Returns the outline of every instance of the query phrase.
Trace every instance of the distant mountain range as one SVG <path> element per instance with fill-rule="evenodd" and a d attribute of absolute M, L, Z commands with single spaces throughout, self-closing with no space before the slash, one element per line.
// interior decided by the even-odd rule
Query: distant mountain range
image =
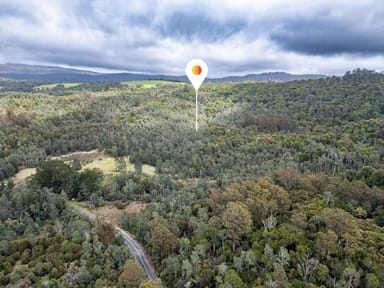
<path fill-rule="evenodd" d="M 184 82 L 188 81 L 186 76 L 154 75 L 146 74 L 124 73 L 99 73 L 90 71 L 57 67 L 35 65 L 15 64 L 0 64 L 0 78 L 16 80 L 34 80 L 52 82 L 86 82 L 109 81 L 114 81 L 118 82 L 127 81 L 150 80 L 160 80 Z M 269 81 L 280 82 L 285 82 L 297 80 L 316 79 L 328 77 L 326 75 L 312 74 L 291 74 L 283 72 L 268 72 L 270 73 L 252 74 L 241 76 L 231 76 L 220 78 L 209 78 L 205 81 L 214 82 L 237 82 L 250 81 L 265 82 Z"/>

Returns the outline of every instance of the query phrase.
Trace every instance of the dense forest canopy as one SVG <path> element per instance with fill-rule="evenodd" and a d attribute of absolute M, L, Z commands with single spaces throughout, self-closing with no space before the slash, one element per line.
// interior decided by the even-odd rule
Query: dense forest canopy
<path fill-rule="evenodd" d="M 118 238 L 102 244 L 102 224 L 91 224 L 86 220 L 72 215 L 64 199 L 88 201 L 96 207 L 111 201 L 126 203 L 133 200 L 146 202 L 145 210 L 123 217 L 122 226 L 133 233 L 150 255 L 162 281 L 168 287 L 314 287 L 382 287 L 384 280 L 384 74 L 358 69 L 339 77 L 278 83 L 205 83 L 200 90 L 200 131 L 194 132 L 194 92 L 188 84 L 157 81 L 122 83 L 47 84 L 38 82 L 0 81 L 0 181 L 0 232 L 0 286 L 10 283 L 17 285 L 59 285 L 51 287 L 101 287 L 107 285 L 126 287 L 139 287 L 143 272 L 130 261 L 131 257 Z M 104 151 L 115 158 L 121 167 L 112 175 L 105 175 L 98 169 L 81 169 L 80 164 L 50 160 L 53 156 L 95 149 Z M 20 169 L 37 166 L 36 174 L 25 184 L 13 186 L 11 179 Z M 135 172 L 126 172 L 123 168 L 126 155 L 135 166 Z M 143 174 L 141 168 L 145 163 L 156 168 L 156 175 Z M 71 230 L 73 220 L 85 229 Z M 128 271 L 137 276 L 139 280 L 132 284 Z M 52 264 L 51 253 L 56 253 L 59 263 Z M 140 287 L 157 287 L 155 283 L 147 282 Z"/>

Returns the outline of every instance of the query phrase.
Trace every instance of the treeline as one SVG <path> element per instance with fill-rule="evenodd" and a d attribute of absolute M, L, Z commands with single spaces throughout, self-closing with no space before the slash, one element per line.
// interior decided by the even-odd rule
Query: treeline
<path fill-rule="evenodd" d="M 44 88 L 40 88 L 33 90 L 36 92 L 44 92 L 50 95 L 57 96 L 67 96 L 72 94 L 75 92 L 82 92 L 84 95 L 89 96 L 91 95 L 91 92 L 103 92 L 111 90 L 123 88 L 122 84 L 117 82 L 94 82 L 92 83 L 79 83 L 78 85 L 74 83 L 66 88 L 64 84 L 58 84 L 51 88 L 46 87 Z"/>
<path fill-rule="evenodd" d="M 8 80 L 4 80 L 0 79 L 0 92 L 8 92 L 12 91 L 17 92 L 32 92 L 34 91 L 34 87 L 44 84 L 44 82 L 40 81 L 24 81 Z"/>
<path fill-rule="evenodd" d="M 154 201 L 158 198 L 171 194 L 176 190 L 179 185 L 170 177 L 166 175 L 160 175 L 150 176 L 142 174 L 139 172 L 129 172 L 127 173 L 124 166 L 118 174 L 104 176 L 100 169 L 87 169 L 79 171 L 80 169 L 75 169 L 75 160 L 71 166 L 60 160 L 51 160 L 42 162 L 37 168 L 36 174 L 30 177 L 29 185 L 38 189 L 49 189 L 52 193 L 60 195 L 67 199 L 81 201 L 89 201 L 93 207 L 101 207 L 104 201 L 115 201 L 120 200 L 124 202 L 132 200 L 138 200 L 148 202 Z"/>
<path fill-rule="evenodd" d="M 11 182 L 9 185 L 0 185 L 0 287 L 108 287 L 115 286 L 124 287 L 147 287 L 151 283 L 156 286 L 149 287 L 160 287 L 155 283 L 150 282 L 146 284 L 146 275 L 134 261 L 128 247 L 121 236 L 115 237 L 115 229 L 113 225 L 100 219 L 94 224 L 90 223 L 86 218 L 75 213 L 66 203 L 63 197 L 46 189 L 37 189 L 35 183 L 27 186 L 21 185 L 14 187 Z"/>
<path fill-rule="evenodd" d="M 384 282 L 384 255 L 381 248 L 384 244 L 383 229 L 377 225 L 383 225 L 384 190 L 376 188 L 372 189 L 362 182 L 355 180 L 351 181 L 338 177 L 330 177 L 323 174 L 299 173 L 293 168 L 275 170 L 272 178 L 261 178 L 256 181 L 246 181 L 232 184 L 224 188 L 219 188 L 217 184 L 202 182 L 186 186 L 179 191 L 161 199 L 133 217 L 129 216 L 124 219 L 125 228 L 133 232 L 144 243 L 159 271 L 162 279 L 169 287 L 182 287 L 187 284 L 197 287 L 378 287 Z"/>
<path fill-rule="evenodd" d="M 79 201 L 92 200 L 96 207 L 100 206 L 100 202 L 102 201 L 102 188 L 101 184 L 103 177 L 103 173 L 98 169 L 86 169 L 83 171 L 77 172 L 81 167 L 75 167 L 74 162 L 71 167 L 60 160 L 43 161 L 37 168 L 36 173 L 31 180 L 31 185 L 36 185 L 41 188 L 49 188 L 54 193 L 59 194 L 63 193 L 70 199 L 75 199 Z"/>
<path fill-rule="evenodd" d="M 227 178 L 262 175 L 284 165 L 297 167 L 301 171 L 309 170 L 335 175 L 350 169 L 359 169 L 367 165 L 381 170 L 380 163 L 384 157 L 383 122 L 381 118 L 384 110 L 383 82 L 381 73 L 368 78 L 363 72 L 355 71 L 352 78 L 361 80 L 350 80 L 350 76 L 282 83 L 209 84 L 202 92 L 202 130 L 197 134 L 191 133 L 193 124 L 193 95 L 184 84 L 159 84 L 152 88 L 133 86 L 113 90 L 113 96 L 104 97 L 91 94 L 96 92 L 75 92 L 76 87 L 63 89 L 73 94 L 62 98 L 40 94 L 2 94 L 8 104 L 0 112 L 0 179 L 11 177 L 22 167 L 34 167 L 49 155 L 58 155 L 80 150 L 105 149 L 113 156 L 129 155 L 136 164 L 151 164 L 164 173 L 186 177 L 212 177 L 220 174 Z"/>
<path fill-rule="evenodd" d="M 125 215 L 122 226 L 136 235 L 151 255 L 163 282 L 170 287 L 182 287 L 187 284 L 196 287 L 334 287 L 379 287 L 384 279 L 384 255 L 381 250 L 384 241 L 382 237 L 384 222 L 384 190 L 374 185 L 370 187 L 362 181 L 324 174 L 300 173 L 295 168 L 280 168 L 269 177 L 224 185 L 220 181 L 190 180 L 177 181 L 168 177 L 157 183 L 158 176 L 145 178 L 141 175 L 122 172 L 110 178 L 102 185 L 103 193 L 114 191 L 118 194 L 103 194 L 104 197 L 123 195 L 149 196 L 150 203 L 140 213 Z M 98 224 L 92 231 L 89 223 L 69 212 L 60 195 L 35 187 L 40 172 L 49 177 L 49 171 L 58 165 L 66 165 L 59 161 L 49 161 L 40 165 L 39 171 L 31 183 L 32 187 L 20 186 L 15 187 L 1 186 L 1 207 L 7 207 L 2 213 L 1 235 L 8 237 L 1 242 L 4 263 L 2 283 L 40 283 L 48 278 L 51 284 L 61 283 L 72 273 L 72 281 L 81 287 L 93 287 L 118 280 L 121 286 L 134 280 L 125 278 L 124 268 L 132 274 L 137 269 L 130 264 L 107 276 L 109 261 L 100 263 L 93 258 L 85 265 L 83 260 L 90 233 L 92 248 L 96 249 L 92 241 L 103 243 L 101 252 L 97 250 L 91 253 L 105 253 L 119 242 L 110 238 L 111 234 L 105 224 Z M 353 175 L 373 175 L 377 170 L 365 168 L 358 171 L 353 171 Z M 56 183 L 50 189 L 59 194 L 58 183 L 52 177 L 50 183 Z M 62 269 L 69 260 L 74 270 Z M 71 247 L 81 247 L 81 253 L 75 254 Z M 95 263 L 101 267 L 101 273 L 94 272 Z M 26 275 L 32 271 L 35 276 L 31 278 Z M 68 171 L 69 166 L 56 171 Z M 65 174 L 56 175 L 60 180 Z"/>

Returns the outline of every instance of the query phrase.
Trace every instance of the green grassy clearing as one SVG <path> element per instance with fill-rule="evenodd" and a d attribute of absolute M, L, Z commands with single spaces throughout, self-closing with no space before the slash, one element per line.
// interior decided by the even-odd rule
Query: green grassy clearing
<path fill-rule="evenodd" d="M 120 82 L 122 85 L 127 86 L 134 86 L 141 87 L 146 89 L 153 88 L 159 85 L 167 85 L 171 84 L 180 85 L 185 83 L 179 82 L 175 82 L 160 80 L 142 80 L 140 81 L 130 81 Z"/>
<path fill-rule="evenodd" d="M 62 160 L 69 165 L 70 165 L 74 158 L 80 159 L 81 162 L 85 161 L 90 162 L 82 166 L 82 171 L 86 169 L 92 169 L 96 168 L 101 170 L 105 175 L 118 174 L 118 164 L 114 157 L 108 157 L 100 153 L 95 150 L 91 151 L 77 152 L 56 157 L 52 158 Z M 28 177 L 33 176 L 36 172 L 36 168 L 24 168 L 17 173 L 11 180 L 17 184 L 19 184 L 26 181 Z M 156 175 L 156 168 L 146 164 L 142 164 L 142 173 L 152 176 Z M 134 165 L 129 161 L 129 157 L 124 157 L 126 164 L 126 172 L 134 172 L 135 170 Z M 90 157 L 94 157 L 95 159 L 90 160 Z"/>
<path fill-rule="evenodd" d="M 64 85 L 64 88 L 70 88 L 78 86 L 82 84 L 83 83 L 53 83 L 49 84 L 46 84 L 34 87 L 34 90 L 43 90 L 47 89 L 50 90 L 54 88 L 58 85 L 60 84 Z"/>
<path fill-rule="evenodd" d="M 96 168 L 101 170 L 104 174 L 114 174 L 118 173 L 118 164 L 114 157 L 107 157 L 106 158 L 100 159 L 96 159 L 91 162 L 88 164 L 82 167 L 82 170 L 87 169 L 92 169 Z M 142 173 L 152 176 L 155 175 L 155 171 L 156 171 L 155 167 L 148 165 L 144 164 L 143 166 L 142 164 Z M 126 163 L 126 171 L 129 172 L 134 172 L 135 170 L 134 165 L 129 161 L 129 157 L 124 157 L 124 159 Z"/>
<path fill-rule="evenodd" d="M 100 159 L 96 159 L 94 160 L 90 163 L 82 167 L 82 170 L 89 169 L 95 169 L 95 168 L 99 169 L 105 174 L 112 174 L 116 173 L 116 166 L 115 159 L 112 157 L 105 157 L 107 158 Z"/>

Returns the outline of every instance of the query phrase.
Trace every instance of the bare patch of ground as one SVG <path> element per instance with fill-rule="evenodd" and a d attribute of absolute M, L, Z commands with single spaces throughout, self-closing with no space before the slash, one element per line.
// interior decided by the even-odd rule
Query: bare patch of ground
<path fill-rule="evenodd" d="M 134 202 L 130 202 L 129 205 L 123 210 L 128 214 L 134 214 L 139 212 L 145 208 L 147 204 L 142 202 L 136 201 L 132 201 Z"/>
<path fill-rule="evenodd" d="M 15 176 L 10 179 L 16 184 L 19 184 L 23 182 L 29 177 L 35 174 L 36 172 L 36 168 L 27 168 L 20 170 Z"/>
<path fill-rule="evenodd" d="M 139 212 L 146 207 L 147 204 L 142 202 L 137 201 L 133 201 L 129 203 L 125 209 L 121 210 L 120 210 L 114 206 L 116 205 L 111 204 L 105 205 L 107 206 L 97 208 L 92 210 L 98 217 L 115 225 L 119 225 L 121 223 L 122 217 L 125 213 L 128 214 L 134 214 Z"/>

